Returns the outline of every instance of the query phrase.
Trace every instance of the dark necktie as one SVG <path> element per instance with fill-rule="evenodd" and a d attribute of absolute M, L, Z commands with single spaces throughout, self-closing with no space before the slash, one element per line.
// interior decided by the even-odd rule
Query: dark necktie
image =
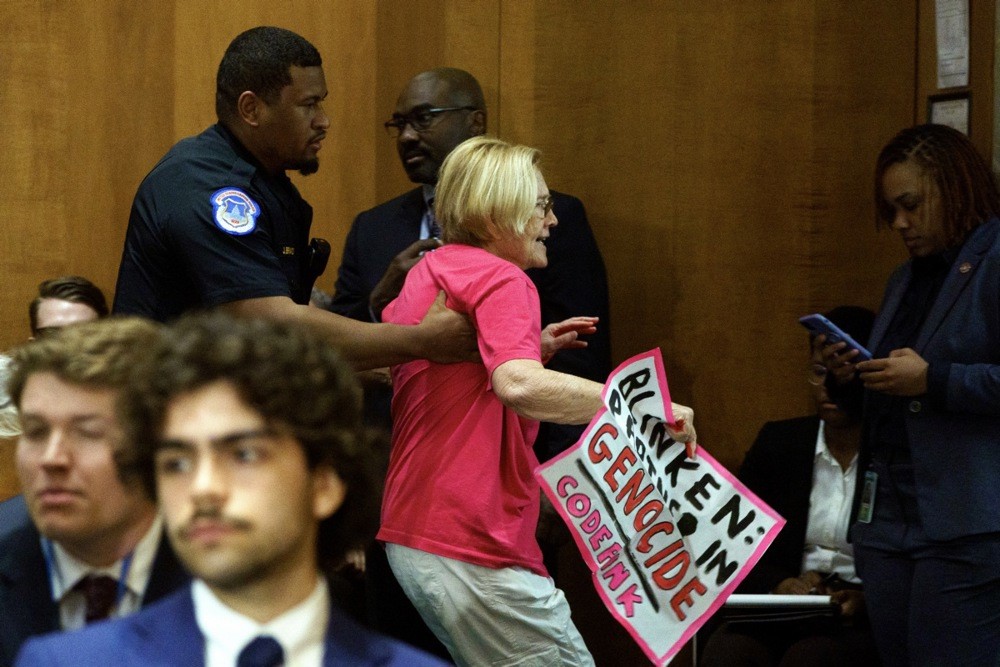
<path fill-rule="evenodd" d="M 117 601 L 118 593 L 118 580 L 106 575 L 88 575 L 79 581 L 74 589 L 83 593 L 85 600 L 85 622 L 89 624 L 95 621 L 108 618 Z"/>
<path fill-rule="evenodd" d="M 441 239 L 442 232 L 435 215 L 434 210 L 434 200 L 432 199 L 428 201 L 428 208 L 426 214 L 429 238 Z"/>
<path fill-rule="evenodd" d="M 245 646 L 241 651 L 237 660 L 237 667 L 279 667 L 284 664 L 283 649 L 277 640 L 269 636 L 258 636 Z"/>

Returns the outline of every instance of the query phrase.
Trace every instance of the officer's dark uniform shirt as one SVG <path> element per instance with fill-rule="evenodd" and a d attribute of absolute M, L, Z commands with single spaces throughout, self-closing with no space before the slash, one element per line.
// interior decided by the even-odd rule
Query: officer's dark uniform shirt
<path fill-rule="evenodd" d="M 286 175 L 270 175 L 226 128 L 217 123 L 199 135 L 179 141 L 143 180 L 134 199 L 119 270 L 113 312 L 137 315 L 163 322 L 174 319 L 184 312 L 251 298 L 286 296 L 301 304 L 308 303 L 313 278 L 309 274 L 309 232 L 313 212 Z"/>

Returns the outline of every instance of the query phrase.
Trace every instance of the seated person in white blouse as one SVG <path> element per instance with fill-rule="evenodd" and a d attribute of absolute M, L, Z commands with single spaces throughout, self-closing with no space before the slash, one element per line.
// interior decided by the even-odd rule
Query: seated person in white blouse
<path fill-rule="evenodd" d="M 825 368 L 814 338 L 810 340 L 812 354 L 807 377 L 816 405 L 816 415 L 765 423 L 747 454 L 738 475 L 744 483 L 787 520 L 786 526 L 739 588 L 738 593 L 771 593 L 789 595 L 830 594 L 839 607 L 839 618 L 775 623 L 725 623 L 710 637 L 700 664 L 707 666 L 768 665 L 878 665 L 876 652 L 864 610 L 864 595 L 855 572 L 853 553 L 847 534 L 857 478 L 857 458 L 860 442 L 860 392 L 841 409 L 829 399 L 825 386 Z M 864 308 L 841 305 L 826 316 L 860 342 L 868 340 L 875 314 Z"/>

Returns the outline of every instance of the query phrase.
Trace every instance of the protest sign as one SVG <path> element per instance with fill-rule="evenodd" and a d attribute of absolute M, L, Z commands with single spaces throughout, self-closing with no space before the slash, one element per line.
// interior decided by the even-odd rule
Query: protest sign
<path fill-rule="evenodd" d="M 564 519 L 594 576 L 594 584 L 612 615 L 625 627 L 655 665 L 665 665 L 722 603 L 755 564 L 785 522 L 714 459 L 699 448 L 696 459 L 688 458 L 684 445 L 671 440 L 665 425 L 673 422 L 670 397 L 659 349 L 631 358 L 612 373 L 603 391 L 605 407 L 590 423 L 579 443 L 535 470 L 543 489 Z"/>

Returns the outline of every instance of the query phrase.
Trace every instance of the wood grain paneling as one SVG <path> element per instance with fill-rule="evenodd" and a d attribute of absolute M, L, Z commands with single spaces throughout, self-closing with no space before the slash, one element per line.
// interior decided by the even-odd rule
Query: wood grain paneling
<path fill-rule="evenodd" d="M 0 168 L 4 230 L 1 241 L 6 289 L 0 295 L 6 325 L 0 333 L 0 345 L 4 348 L 27 337 L 27 306 L 40 280 L 65 273 L 85 274 L 111 294 L 130 203 L 137 182 L 171 140 L 171 93 L 173 88 L 170 70 L 134 57 L 138 52 L 158 58 L 171 51 L 173 32 L 162 27 L 171 25 L 173 10 L 169 4 L 117 3 L 110 12 L 106 3 L 68 2 L 17 2 L 0 4 L 0 22 L 6 29 L 0 48 L 0 61 L 4 69 L 0 111 L 10 124 L 0 143 L 5 158 Z"/>
<path fill-rule="evenodd" d="M 26 306 L 39 280 L 70 271 L 90 276 L 111 292 L 130 203 L 136 185 L 173 142 L 214 123 L 214 75 L 225 46 L 241 30 L 260 23 L 286 26 L 314 41 L 324 57 L 332 125 L 317 174 L 295 180 L 316 211 L 314 234 L 329 238 L 335 254 L 320 285 L 330 289 L 346 230 L 355 214 L 410 187 L 382 125 L 406 81 L 421 70 L 446 64 L 471 70 L 485 86 L 492 133 L 541 148 L 548 183 L 583 198 L 605 256 L 611 281 L 615 356 L 618 361 L 654 346 L 662 347 L 674 397 L 695 407 L 702 443 L 725 464 L 735 468 L 761 422 L 810 410 L 804 384 L 805 336 L 794 320 L 803 313 L 852 302 L 876 307 L 889 269 L 904 257 L 895 238 L 874 228 L 870 181 L 874 156 L 883 142 L 919 114 L 917 59 L 917 0 L 859 0 L 846 9 L 842 2 L 784 0 L 708 3 L 668 0 L 621 3 L 604 0 L 410 0 L 179 0 L 161 3 L 120 0 L 11 0 L 1 3 L 0 114 L 8 123 L 0 138 L 0 211 L 3 215 L 0 349 L 27 336 Z M 0 497 L 15 491 L 7 446 L 0 442 Z M 973 77 L 992 65 L 992 53 L 973 49 Z M 629 663 L 628 650 L 609 641 L 601 650 Z M 993 112 L 975 98 L 974 113 Z M 986 0 L 972 0 L 977 18 Z M 597 612 L 594 628 L 607 623 Z"/>
<path fill-rule="evenodd" d="M 398 96 L 412 77 L 420 72 L 437 67 L 457 67 L 473 73 L 482 85 L 492 124 L 497 100 L 499 25 L 499 3 L 493 0 L 472 3 L 459 0 L 416 0 L 404 3 L 385 0 L 378 3 L 377 55 L 376 68 L 376 114 L 370 121 L 379 138 L 374 147 L 377 179 L 377 197 L 371 205 L 387 200 L 413 187 L 401 166 L 394 141 L 385 134 L 382 124 L 393 112 Z"/>
<path fill-rule="evenodd" d="M 0 329 L 0 350 L 28 337 L 27 306 L 42 279 L 75 272 L 92 279 L 111 296 L 131 199 L 139 179 L 173 140 L 171 126 L 173 81 L 162 55 L 173 52 L 173 7 L 170 3 L 92 2 L 85 0 L 0 2 L 0 23 L 5 29 L 0 45 L 0 113 L 7 126 L 0 139 L 0 215 L 3 221 L 0 249 L 4 287 L 0 294 L 0 308 L 5 326 Z M 0 498 L 16 491 L 12 470 L 0 464 Z M 11 448 L 2 444 L 5 455 Z"/>
<path fill-rule="evenodd" d="M 6 439 L 0 438 L 0 501 L 17 494 L 20 491 L 14 466 L 15 462 L 15 451 L 16 441 L 12 439 Z"/>
<path fill-rule="evenodd" d="M 237 31 L 259 22 L 286 25 L 310 37 L 325 55 L 333 125 L 318 174 L 299 183 L 316 209 L 316 233 L 329 237 L 337 250 L 354 213 L 408 187 L 393 146 L 380 130 L 400 88 L 414 72 L 445 63 L 475 71 L 486 88 L 493 132 L 542 147 L 551 184 L 581 195 L 589 207 L 611 271 L 618 359 L 655 344 L 664 347 L 677 397 L 708 409 L 706 444 L 714 440 L 723 459 L 733 464 L 758 420 L 806 403 L 789 392 L 766 391 L 763 399 L 722 400 L 712 397 L 726 385 L 742 387 L 790 370 L 800 345 L 790 315 L 848 300 L 874 304 L 885 267 L 902 256 L 885 237 L 870 234 L 869 155 L 912 114 L 914 3 L 865 3 L 863 24 L 835 3 L 751 3 L 709 5 L 678 2 L 482 2 L 241 2 L 238 10 L 223 2 L 131 3 L 7 2 L 0 6 L 7 34 L 0 48 L 6 84 L 0 91 L 0 107 L 11 128 L 0 140 L 5 156 L 0 179 L 7 232 L 2 239 L 6 283 L 0 302 L 8 325 L 0 333 L 3 347 L 23 338 L 26 327 L 25 305 L 41 278 L 78 271 L 111 288 L 131 196 L 137 183 L 172 142 L 213 122 L 213 75 L 224 46 Z M 712 355 L 690 348 L 685 340 L 711 341 Z M 747 355 L 746 340 L 754 340 L 767 354 Z M 648 299 L 651 285 L 673 298 Z"/>
<path fill-rule="evenodd" d="M 314 209 L 313 235 L 329 239 L 336 250 L 330 266 L 337 266 L 342 241 L 350 224 L 349 213 L 375 201 L 375 169 L 371 158 L 377 136 L 372 123 L 375 102 L 372 93 L 375 83 L 375 5 L 365 0 L 344 0 L 339 2 L 246 0 L 238 3 L 239 11 L 234 11 L 234 3 L 215 0 L 211 2 L 179 2 L 176 31 L 178 47 L 174 56 L 174 69 L 177 82 L 175 138 L 196 134 L 215 121 L 214 103 L 216 70 L 226 47 L 237 34 L 256 25 L 275 25 L 298 32 L 315 45 L 322 56 L 328 91 L 324 107 L 331 120 L 331 127 L 320 154 L 321 170 L 308 178 L 292 173 L 293 180 Z M 217 16 L 231 16 L 232 20 L 218 21 Z"/>
<path fill-rule="evenodd" d="M 866 16 L 864 25 L 832 3 L 766 2 L 729 3 L 641 2 L 622 4 L 565 2 L 503 4 L 500 133 L 542 147 L 549 185 L 582 196 L 609 266 L 615 355 L 620 360 L 654 346 L 662 347 L 675 399 L 695 406 L 703 444 L 727 465 L 736 466 L 762 420 L 804 413 L 810 409 L 800 378 L 805 356 L 805 336 L 795 321 L 800 314 L 849 302 L 876 307 L 886 275 L 901 256 L 892 239 L 875 233 L 870 192 L 871 164 L 882 140 L 912 120 L 914 2 L 868 2 L 854 10 Z"/>

